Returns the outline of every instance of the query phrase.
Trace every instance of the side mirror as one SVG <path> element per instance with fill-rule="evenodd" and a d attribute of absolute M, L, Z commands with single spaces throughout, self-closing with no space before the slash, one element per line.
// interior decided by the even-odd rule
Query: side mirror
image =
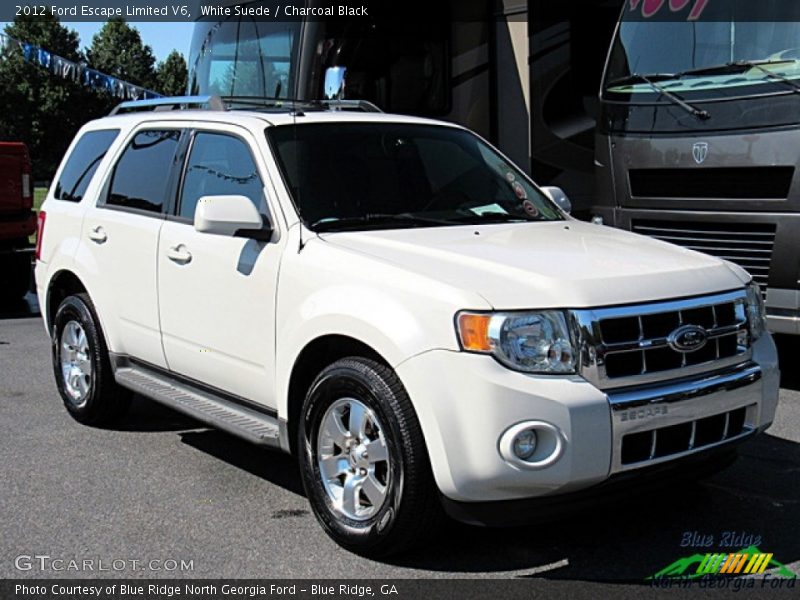
<path fill-rule="evenodd" d="M 541 188 L 544 193 L 563 211 L 567 214 L 570 214 L 572 210 L 572 204 L 565 192 L 560 188 L 551 186 Z"/>
<path fill-rule="evenodd" d="M 345 85 L 346 67 L 340 66 L 326 68 L 325 72 L 324 89 L 324 100 L 342 100 L 345 96 Z"/>
<path fill-rule="evenodd" d="M 248 198 L 241 195 L 219 195 L 217 196 L 204 196 L 199 199 L 195 210 L 194 227 L 198 232 L 234 237 L 245 237 L 268 242 L 272 236 L 272 229 Z"/>

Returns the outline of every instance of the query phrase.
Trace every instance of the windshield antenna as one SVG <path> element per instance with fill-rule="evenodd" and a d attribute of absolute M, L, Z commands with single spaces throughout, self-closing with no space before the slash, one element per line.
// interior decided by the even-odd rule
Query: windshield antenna
<path fill-rule="evenodd" d="M 306 23 L 302 23 L 301 37 L 297 55 L 297 66 L 294 84 L 293 97 L 299 100 L 300 74 L 303 64 L 303 50 L 306 34 Z M 296 195 L 295 202 L 299 220 L 299 240 L 297 253 L 300 254 L 304 248 L 305 244 L 303 237 L 303 218 L 300 210 L 301 202 L 301 186 L 295 186 L 295 191 Z M 291 112 L 293 124 L 294 147 L 295 161 L 295 168 L 299 175 L 299 157 L 297 129 L 297 122 L 298 112 L 293 105 L 293 109 Z M 304 116 L 301 111 L 300 116 Z"/>

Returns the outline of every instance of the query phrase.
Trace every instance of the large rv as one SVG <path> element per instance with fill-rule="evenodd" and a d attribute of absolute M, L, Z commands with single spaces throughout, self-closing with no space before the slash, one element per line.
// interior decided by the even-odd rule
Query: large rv
<path fill-rule="evenodd" d="M 607 48 L 619 15 L 621 0 L 588 0 L 576 8 L 559 2 L 545 9 L 536 0 L 435 0 L 428 5 L 423 19 L 416 18 L 404 3 L 370 2 L 370 18 L 311 17 L 294 21 L 232 17 L 197 21 L 190 56 L 190 93 L 294 99 L 319 99 L 326 95 L 326 79 L 333 68 L 345 73 L 344 98 L 369 100 L 386 111 L 451 120 L 467 126 L 491 141 L 540 183 L 563 187 L 569 191 L 576 214 L 588 216 L 594 189 L 593 150 L 597 94 L 605 56 L 598 48 Z M 227 5 L 274 6 L 285 3 L 267 0 L 248 2 L 237 1 Z"/>
<path fill-rule="evenodd" d="M 800 6 L 796 2 L 731 0 L 707 3 L 698 18 L 647 18 L 638 2 L 626 2 L 610 52 L 601 89 L 601 115 L 596 143 L 597 202 L 592 211 L 604 222 L 727 259 L 747 268 L 765 291 L 770 327 L 777 332 L 800 334 L 800 294 L 798 290 L 800 235 L 800 85 Z"/>

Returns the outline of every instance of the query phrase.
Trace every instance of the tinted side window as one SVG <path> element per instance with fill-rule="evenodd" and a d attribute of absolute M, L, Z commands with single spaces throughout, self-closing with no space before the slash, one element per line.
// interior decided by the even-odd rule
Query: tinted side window
<path fill-rule="evenodd" d="M 170 176 L 180 136 L 180 130 L 147 130 L 137 133 L 117 163 L 106 204 L 112 206 L 132 208 L 154 212 L 160 212 L 165 204 Z"/>
<path fill-rule="evenodd" d="M 225 195 L 243 195 L 249 198 L 262 214 L 266 213 L 263 198 L 263 185 L 248 145 L 240 139 L 229 135 L 210 133 L 197 133 L 190 154 L 183 186 L 179 214 L 183 217 L 193 220 L 197 202 L 202 196 Z"/>
<path fill-rule="evenodd" d="M 54 195 L 56 199 L 76 202 L 80 202 L 100 163 L 111 145 L 117 137 L 119 130 L 101 130 L 86 132 L 76 144 L 63 169 L 54 191 Z"/>

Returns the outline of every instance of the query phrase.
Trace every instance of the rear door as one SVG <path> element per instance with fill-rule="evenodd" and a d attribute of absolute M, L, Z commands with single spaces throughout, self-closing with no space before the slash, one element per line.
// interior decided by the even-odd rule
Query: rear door
<path fill-rule="evenodd" d="M 113 350 L 161 367 L 166 367 L 159 330 L 157 286 L 157 261 L 158 239 L 171 198 L 174 194 L 179 170 L 177 166 L 182 130 L 177 128 L 149 128 L 138 130 L 131 136 L 112 169 L 96 205 L 88 210 L 84 220 L 82 233 L 84 240 L 79 251 L 89 253 L 88 257 L 75 257 L 78 261 L 95 269 L 91 279 L 93 286 L 91 291 L 101 319 L 113 334 Z"/>
<path fill-rule="evenodd" d="M 267 180 L 255 141 L 246 130 L 231 126 L 222 132 L 219 126 L 213 131 L 196 130 L 191 139 L 175 216 L 168 219 L 162 228 L 158 256 L 158 286 L 163 344 L 169 368 L 174 372 L 237 397 L 274 408 L 274 335 L 275 293 L 281 249 L 278 243 L 197 232 L 193 225 L 195 207 L 202 196 L 241 195 L 248 197 L 266 219 L 275 224 L 265 184 Z"/>

